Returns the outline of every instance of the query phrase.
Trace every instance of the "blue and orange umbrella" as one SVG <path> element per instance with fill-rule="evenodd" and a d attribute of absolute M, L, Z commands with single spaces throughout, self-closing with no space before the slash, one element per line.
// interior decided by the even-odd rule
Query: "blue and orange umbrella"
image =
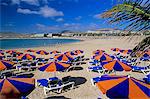
<path fill-rule="evenodd" d="M 118 48 L 111 48 L 112 51 L 119 52 L 121 50 Z"/>
<path fill-rule="evenodd" d="M 73 55 L 79 55 L 73 51 L 68 51 L 64 53 L 64 54 L 72 56 Z"/>
<path fill-rule="evenodd" d="M 84 51 L 80 50 L 74 50 L 73 52 L 78 55 L 84 53 Z"/>
<path fill-rule="evenodd" d="M 9 61 L 1 60 L 0 61 L 0 71 L 6 69 L 12 68 L 14 65 L 14 63 Z"/>
<path fill-rule="evenodd" d="M 97 84 L 96 82 L 97 87 L 101 90 L 104 95 L 105 93 L 107 97 L 115 99 L 133 99 L 131 98 L 136 99 L 149 99 L 150 97 L 150 85 L 145 83 L 146 82 L 141 81 L 129 76 L 111 76 L 105 75 L 107 76 L 103 76 Z"/>
<path fill-rule="evenodd" d="M 113 59 L 113 58 L 109 56 L 110 55 L 103 53 L 105 54 L 96 55 L 95 54 L 94 59 L 99 60 L 103 62 L 106 62 L 114 60 Z"/>
<path fill-rule="evenodd" d="M 51 54 L 55 54 L 62 53 L 56 50 L 54 50 L 49 53 Z"/>
<path fill-rule="evenodd" d="M 40 71 L 55 72 L 58 71 L 62 71 L 69 67 L 71 65 L 64 62 L 52 62 L 50 63 L 49 63 L 40 67 L 39 68 Z"/>
<path fill-rule="evenodd" d="M 6 53 L 13 54 L 18 52 L 15 50 L 7 50 Z"/>
<path fill-rule="evenodd" d="M 143 54 L 143 57 L 150 57 L 150 53 L 147 53 L 147 52 Z"/>
<path fill-rule="evenodd" d="M 41 50 L 39 51 L 35 52 L 38 54 L 44 55 L 48 55 L 49 53 L 43 50 Z"/>
<path fill-rule="evenodd" d="M 55 59 L 59 60 L 60 61 L 69 61 L 73 60 L 73 57 L 71 55 L 65 54 L 57 54 L 59 55 L 55 55 L 54 58 Z"/>
<path fill-rule="evenodd" d="M 4 50 L 0 50 L 0 53 L 4 53 L 6 51 Z"/>
<path fill-rule="evenodd" d="M 3 59 L 5 57 L 1 52 L 0 55 L 0 59 Z"/>
<path fill-rule="evenodd" d="M 94 53 L 92 54 L 99 54 L 100 55 L 105 53 L 105 51 L 103 50 L 97 50 L 92 52 Z"/>
<path fill-rule="evenodd" d="M 35 79 L 31 78 L 8 78 L 4 79 L 0 79 L 0 97 L 4 97 L 8 99 L 8 98 L 11 99 L 9 98 L 13 99 L 16 98 L 14 99 L 18 98 L 17 99 L 21 98 L 21 96 L 25 96 L 29 94 L 35 87 Z"/>
<path fill-rule="evenodd" d="M 35 52 L 35 50 L 29 49 L 27 50 L 24 51 L 26 52 Z"/>
<path fill-rule="evenodd" d="M 129 54 L 133 51 L 131 50 L 120 50 L 121 53 L 125 54 Z"/>
<path fill-rule="evenodd" d="M 132 70 L 132 67 L 118 60 L 114 60 L 112 61 L 111 61 L 103 65 L 104 68 L 108 70 L 113 70 L 120 71 L 124 71 L 122 70 L 128 71 Z"/>
<path fill-rule="evenodd" d="M 16 58 L 23 60 L 27 60 L 25 59 L 31 60 L 37 58 L 33 55 L 28 54 L 24 54 L 19 56 Z"/>

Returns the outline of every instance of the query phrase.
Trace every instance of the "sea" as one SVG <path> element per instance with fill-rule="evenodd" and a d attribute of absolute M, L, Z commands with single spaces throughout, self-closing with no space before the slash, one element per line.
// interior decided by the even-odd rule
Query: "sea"
<path fill-rule="evenodd" d="M 72 43 L 81 41 L 82 40 L 72 39 L 54 39 L 56 38 L 51 39 L 47 39 L 43 38 L 45 39 L 1 39 L 0 42 L 0 49 L 12 49 L 23 48 L 27 48 L 40 47 L 47 46 L 51 47 L 49 46 L 54 46 L 60 44 L 58 45 L 63 44 Z"/>

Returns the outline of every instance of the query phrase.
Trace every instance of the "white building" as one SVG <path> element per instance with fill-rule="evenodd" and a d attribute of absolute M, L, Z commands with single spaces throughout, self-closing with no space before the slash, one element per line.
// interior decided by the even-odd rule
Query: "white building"
<path fill-rule="evenodd" d="M 32 37 L 44 37 L 44 34 L 34 34 L 32 35 L 30 36 Z"/>

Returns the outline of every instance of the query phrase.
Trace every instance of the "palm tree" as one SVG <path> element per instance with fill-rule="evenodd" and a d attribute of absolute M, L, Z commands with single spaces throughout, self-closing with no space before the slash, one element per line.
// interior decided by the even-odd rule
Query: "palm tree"
<path fill-rule="evenodd" d="M 148 0 L 123 0 L 123 3 L 121 4 L 119 4 L 115 6 L 111 9 L 107 11 L 102 14 L 101 15 L 102 18 L 107 18 L 109 21 L 109 23 L 115 23 L 117 22 L 121 24 L 122 25 L 126 24 L 125 29 L 130 31 L 134 30 L 139 31 L 146 30 L 150 29 L 150 1 Z"/>
<path fill-rule="evenodd" d="M 148 30 L 149 33 L 150 27 L 150 0 L 121 0 L 124 2 L 121 4 L 119 4 L 115 6 L 111 9 L 107 11 L 102 14 L 101 15 L 102 18 L 107 18 L 111 24 L 114 23 L 120 23 L 122 25 L 126 25 L 125 28 L 125 29 L 129 31 L 134 31 L 132 30 L 137 31 Z M 143 51 L 150 48 L 150 37 L 147 37 L 134 48 L 132 54 L 131 52 L 131 56 L 134 56 L 139 50 L 142 51 Z"/>

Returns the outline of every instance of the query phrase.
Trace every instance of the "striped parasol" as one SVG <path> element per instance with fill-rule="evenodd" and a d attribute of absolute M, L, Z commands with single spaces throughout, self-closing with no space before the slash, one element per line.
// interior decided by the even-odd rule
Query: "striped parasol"
<path fill-rule="evenodd" d="M 28 54 L 24 54 L 19 56 L 16 58 L 23 60 L 27 60 L 25 59 L 31 60 L 37 58 L 33 55 Z"/>
<path fill-rule="evenodd" d="M 14 63 L 9 61 L 1 60 L 0 61 L 0 71 L 6 69 L 12 68 L 14 65 Z"/>
<path fill-rule="evenodd" d="M 97 87 L 103 92 L 101 93 L 108 95 L 106 96 L 112 99 L 133 99 L 131 98 L 136 99 L 149 99 L 150 97 L 150 85 L 145 83 L 146 82 L 141 81 L 129 76 L 110 76 L 106 75 L 106 76 L 101 77 L 100 81 L 96 83 Z"/>
<path fill-rule="evenodd" d="M 69 61 L 73 60 L 73 57 L 71 55 L 63 54 L 57 54 L 59 55 L 55 55 L 54 58 L 55 59 L 59 60 L 60 61 Z"/>
<path fill-rule="evenodd" d="M 103 50 L 97 50 L 92 52 L 94 53 L 92 54 L 98 54 L 100 55 L 106 52 Z"/>
<path fill-rule="evenodd" d="M 57 54 L 62 52 L 55 50 L 54 50 L 49 53 L 51 54 Z"/>
<path fill-rule="evenodd" d="M 106 62 L 114 60 L 113 59 L 113 58 L 109 56 L 109 55 L 104 53 L 104 54 L 99 55 L 95 55 L 94 58 L 94 59 L 99 60 L 103 62 Z"/>
<path fill-rule="evenodd" d="M 39 67 L 39 70 L 42 71 L 51 72 L 62 71 L 69 67 L 71 65 L 64 62 L 50 62 L 50 63 L 42 65 L 43 66 Z"/>
<path fill-rule="evenodd" d="M 7 78 L 5 79 L 0 79 L 0 97 L 5 97 L 7 99 L 18 99 L 22 97 L 20 96 L 25 96 L 29 94 L 35 87 L 35 79 L 31 78 Z"/>
<path fill-rule="evenodd" d="M 120 71 L 124 71 L 122 70 L 128 71 L 132 70 L 132 67 L 118 60 L 114 60 L 112 61 L 111 61 L 103 65 L 104 68 L 108 70 L 113 70 Z"/>
<path fill-rule="evenodd" d="M 35 52 L 38 54 L 44 55 L 48 55 L 49 53 L 43 50 L 41 50 L 39 51 Z"/>

